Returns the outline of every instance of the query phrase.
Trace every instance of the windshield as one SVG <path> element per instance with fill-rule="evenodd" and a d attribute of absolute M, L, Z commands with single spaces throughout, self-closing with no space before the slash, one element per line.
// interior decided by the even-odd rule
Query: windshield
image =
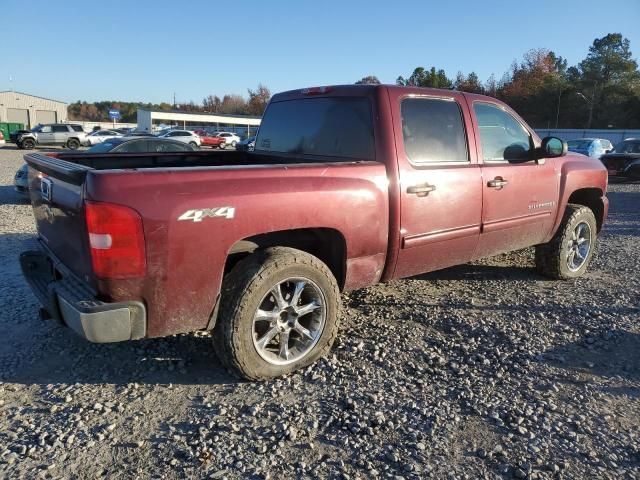
<path fill-rule="evenodd" d="M 569 148 L 582 149 L 588 149 L 591 143 L 591 140 L 571 140 L 567 142 Z"/>
<path fill-rule="evenodd" d="M 640 153 L 640 140 L 636 140 L 634 141 L 624 141 L 618 144 L 615 148 L 614 153 Z"/>

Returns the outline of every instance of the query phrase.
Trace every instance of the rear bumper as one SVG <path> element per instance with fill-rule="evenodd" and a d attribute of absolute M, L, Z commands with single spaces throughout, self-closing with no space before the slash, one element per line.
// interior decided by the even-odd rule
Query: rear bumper
<path fill-rule="evenodd" d="M 90 342 L 99 343 L 110 343 L 142 338 L 146 336 L 146 310 L 144 305 L 137 301 L 108 303 L 98 300 L 88 286 L 77 278 L 63 265 L 37 240 L 28 244 L 28 249 L 20 254 L 20 263 L 23 274 L 34 293 L 44 308 L 53 318 L 62 323 Z"/>

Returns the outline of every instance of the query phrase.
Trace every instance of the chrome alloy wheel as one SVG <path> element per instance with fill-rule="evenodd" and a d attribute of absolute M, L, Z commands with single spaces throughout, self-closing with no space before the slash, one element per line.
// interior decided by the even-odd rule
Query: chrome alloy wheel
<path fill-rule="evenodd" d="M 589 256 L 591 245 L 591 228 L 587 222 L 579 222 L 573 230 L 568 246 L 567 265 L 570 271 L 574 272 L 580 269 L 584 264 Z"/>
<path fill-rule="evenodd" d="M 288 278 L 275 285 L 262 299 L 254 316 L 253 323 L 253 343 L 259 355 L 267 362 L 276 365 L 284 365 L 292 363 L 304 357 L 315 347 L 323 332 L 326 321 L 326 302 L 323 294 L 319 287 L 309 279 L 301 278 Z"/>

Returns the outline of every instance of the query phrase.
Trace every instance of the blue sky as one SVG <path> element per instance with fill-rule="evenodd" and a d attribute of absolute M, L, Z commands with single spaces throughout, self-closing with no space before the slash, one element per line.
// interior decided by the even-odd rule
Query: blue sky
<path fill-rule="evenodd" d="M 416 66 L 444 68 L 451 78 L 458 72 L 475 71 L 483 81 L 494 73 L 497 79 L 529 48 L 550 48 L 574 65 L 585 57 L 594 38 L 618 31 L 630 39 L 635 58 L 640 58 L 640 0 L 539 0 L 532 2 L 485 0 L 376 2 L 372 1 L 262 1 L 136 0 L 84 1 L 1 0 L 0 5 L 0 29 L 4 43 L 0 60 L 0 90 L 11 89 L 64 101 L 117 99 L 127 101 L 171 102 L 174 90 L 179 103 L 192 100 L 198 103 L 208 94 L 234 93 L 244 95 L 261 81 L 274 92 L 306 86 L 351 83 L 371 73 L 386 83 L 394 83 L 398 75 L 408 76 Z"/>

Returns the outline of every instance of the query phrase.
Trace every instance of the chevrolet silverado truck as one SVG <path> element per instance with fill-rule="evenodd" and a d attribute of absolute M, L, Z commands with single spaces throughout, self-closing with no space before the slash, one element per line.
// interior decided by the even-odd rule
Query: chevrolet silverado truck
<path fill-rule="evenodd" d="M 600 161 L 568 153 L 564 141 L 550 136 L 542 140 L 515 112 L 495 98 L 446 90 L 384 86 L 361 85 L 309 88 L 276 94 L 266 109 L 253 152 L 216 152 L 89 154 L 82 152 L 28 155 L 30 195 L 39 235 L 20 257 L 23 273 L 44 308 L 41 316 L 55 318 L 91 342 L 114 342 L 212 329 L 214 347 L 223 364 L 240 377 L 257 380 L 279 376 L 310 364 L 329 351 L 338 333 L 340 293 L 439 269 L 534 245 L 538 272 L 554 279 L 573 279 L 585 273 L 607 214 L 607 173 Z"/>

